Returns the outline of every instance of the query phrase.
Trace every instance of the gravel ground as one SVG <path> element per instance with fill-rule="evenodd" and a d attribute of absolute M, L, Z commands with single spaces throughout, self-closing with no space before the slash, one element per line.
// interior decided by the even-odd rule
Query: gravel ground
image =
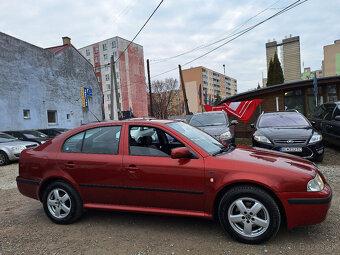
<path fill-rule="evenodd" d="M 319 166 L 333 189 L 333 196 L 332 205 L 326 221 L 320 224 L 306 227 L 297 228 L 290 231 L 281 229 L 275 238 L 262 245 L 247 245 L 236 242 L 223 232 L 218 223 L 212 221 L 195 218 L 157 216 L 140 214 L 97 211 L 89 211 L 75 224 L 64 226 L 53 224 L 45 215 L 40 202 L 23 196 L 17 191 L 15 180 L 18 170 L 18 164 L 14 163 L 0 168 L 0 255 L 7 254 L 132 254 L 140 255 L 151 254 L 272 254 L 340 254 L 340 227 L 340 198 L 340 151 L 333 148 L 326 148 L 325 160 Z"/>

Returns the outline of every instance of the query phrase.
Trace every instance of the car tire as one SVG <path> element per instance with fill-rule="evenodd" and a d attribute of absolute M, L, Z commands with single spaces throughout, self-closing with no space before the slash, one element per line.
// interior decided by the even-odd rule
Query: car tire
<path fill-rule="evenodd" d="M 315 161 L 320 163 L 321 162 L 323 161 L 324 155 L 324 154 L 320 155 L 315 158 Z"/>
<path fill-rule="evenodd" d="M 0 166 L 3 166 L 8 164 L 9 163 L 9 159 L 6 153 L 2 151 L 0 151 Z"/>
<path fill-rule="evenodd" d="M 234 187 L 226 192 L 219 203 L 218 214 L 220 223 L 226 232 L 235 239 L 241 242 L 249 244 L 259 244 L 265 242 L 276 235 L 279 229 L 281 221 L 280 211 L 278 206 L 274 199 L 265 191 L 257 187 L 249 185 L 240 186 Z"/>
<path fill-rule="evenodd" d="M 44 210 L 47 215 L 54 223 L 61 224 L 70 224 L 74 222 L 80 218 L 83 212 L 83 208 L 82 201 L 77 191 L 69 184 L 61 181 L 57 181 L 48 185 L 43 194 L 42 201 Z"/>

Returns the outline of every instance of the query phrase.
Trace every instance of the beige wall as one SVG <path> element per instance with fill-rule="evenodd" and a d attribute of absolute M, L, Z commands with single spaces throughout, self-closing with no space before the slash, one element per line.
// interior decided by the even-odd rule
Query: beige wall
<path fill-rule="evenodd" d="M 336 40 L 334 44 L 330 45 L 324 46 L 324 56 L 323 67 L 324 75 L 325 77 L 338 75 L 340 74 L 336 74 L 336 55 L 337 53 L 340 54 L 340 40 Z"/>

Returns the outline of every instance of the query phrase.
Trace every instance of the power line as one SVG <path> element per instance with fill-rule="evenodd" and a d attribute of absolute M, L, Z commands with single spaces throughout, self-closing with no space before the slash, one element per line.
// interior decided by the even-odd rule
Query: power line
<path fill-rule="evenodd" d="M 156 8 L 152 13 L 150 16 L 138 32 L 135 36 L 130 42 L 123 52 L 121 53 L 115 62 L 119 60 L 120 58 L 125 52 L 133 42 L 140 33 L 144 28 L 154 14 L 163 2 L 165 0 L 161 0 L 157 7 Z"/>
<path fill-rule="evenodd" d="M 280 15 L 285 12 L 290 10 L 308 1 L 309 0 L 305 0 L 301 2 L 300 1 L 302 0 L 298 0 L 293 3 L 287 6 L 280 11 L 258 23 L 254 25 L 249 27 L 241 32 L 239 32 L 236 36 L 211 50 L 200 56 L 182 65 L 183 66 L 187 65 L 205 56 L 218 49 L 236 39 L 246 33 L 252 30 L 258 26 L 275 17 Z M 154 78 L 167 73 L 168 73 L 178 69 L 176 68 L 178 67 L 174 68 L 156 75 L 150 78 Z"/>
<path fill-rule="evenodd" d="M 237 30 L 241 28 L 250 21 L 266 11 L 273 8 L 270 8 L 282 0 L 278 0 L 266 8 L 255 15 L 251 17 L 243 23 L 238 26 L 234 29 L 227 36 L 217 40 L 218 41 L 213 41 L 209 43 L 202 44 L 192 49 L 182 53 L 174 56 L 161 59 L 157 59 L 151 60 L 150 61 L 154 62 L 152 65 L 168 61 L 172 59 L 177 58 L 184 55 L 188 54 L 192 52 L 206 48 L 213 45 L 230 38 L 238 34 L 243 32 L 244 30 L 235 33 Z"/>

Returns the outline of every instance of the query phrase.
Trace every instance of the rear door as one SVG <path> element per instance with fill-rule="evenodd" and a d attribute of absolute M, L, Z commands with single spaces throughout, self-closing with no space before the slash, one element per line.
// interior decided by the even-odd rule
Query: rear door
<path fill-rule="evenodd" d="M 121 204 L 121 190 L 119 189 L 122 185 L 122 159 L 121 150 L 123 142 L 121 138 L 122 129 L 122 125 L 113 125 L 111 126 L 104 126 L 93 128 L 87 130 L 72 136 L 65 141 L 58 156 L 58 161 L 59 167 L 69 174 L 79 185 L 80 191 L 85 203 L 114 204 Z"/>
<path fill-rule="evenodd" d="M 129 143 L 125 144 L 123 163 L 124 175 L 124 187 L 127 189 L 124 192 L 124 200 L 127 205 L 180 210 L 203 211 L 204 199 L 204 161 L 202 157 L 196 154 L 195 156 L 189 159 L 171 159 L 171 150 L 175 147 L 182 147 L 186 145 L 182 143 L 172 135 L 157 127 L 140 125 L 134 126 L 126 126 L 129 139 Z"/>

